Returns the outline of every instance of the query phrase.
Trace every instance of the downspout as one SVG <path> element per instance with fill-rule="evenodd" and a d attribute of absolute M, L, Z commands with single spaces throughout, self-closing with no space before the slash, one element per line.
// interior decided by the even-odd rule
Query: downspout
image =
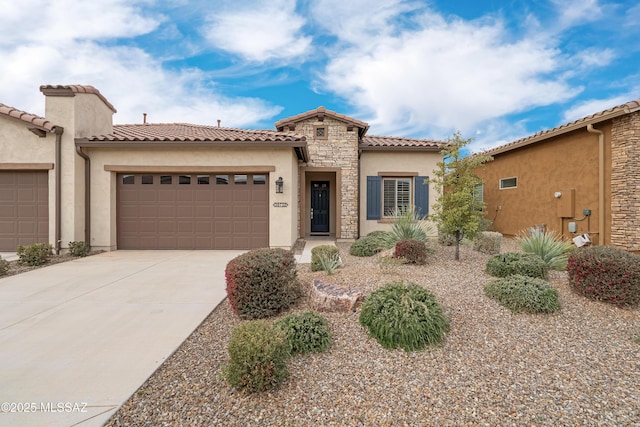
<path fill-rule="evenodd" d="M 599 237 L 598 244 L 604 246 L 605 244 L 605 169 L 605 156 L 604 133 L 600 130 L 594 129 L 593 124 L 587 124 L 587 131 L 598 135 L 599 145 L 599 196 L 598 200 L 599 210 L 599 220 L 598 224 L 599 232 Z"/>
<path fill-rule="evenodd" d="M 85 227 L 85 241 L 86 245 L 91 246 L 90 240 L 91 236 L 90 232 L 91 228 L 91 223 L 90 216 L 91 212 L 90 205 L 91 198 L 90 196 L 91 172 L 90 165 L 91 167 L 90 159 L 88 155 L 82 151 L 81 147 L 76 143 L 76 151 L 78 155 L 82 157 L 85 161 Z"/>
<path fill-rule="evenodd" d="M 56 255 L 60 255 L 61 237 L 61 163 L 61 143 L 62 135 L 64 131 L 63 127 L 56 126 L 52 129 L 55 134 L 55 209 L 55 246 L 54 248 Z"/>

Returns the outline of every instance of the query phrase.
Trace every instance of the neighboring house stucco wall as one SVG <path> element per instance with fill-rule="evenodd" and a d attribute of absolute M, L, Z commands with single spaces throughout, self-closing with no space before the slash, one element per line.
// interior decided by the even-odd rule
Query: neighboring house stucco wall
<path fill-rule="evenodd" d="M 223 169 L 227 174 L 230 169 L 240 173 L 249 168 L 264 167 L 264 169 L 273 169 L 269 173 L 269 246 L 289 249 L 295 243 L 297 236 L 296 219 L 298 215 L 297 191 L 298 169 L 297 159 L 292 149 L 287 147 L 270 147 L 266 149 L 245 147 L 236 149 L 225 147 L 218 148 L 185 146 L 181 147 L 156 147 L 142 148 L 126 147 L 125 141 L 122 148 L 89 148 L 85 150 L 91 159 L 91 225 L 91 246 L 96 249 L 117 250 L 116 233 L 116 181 L 117 173 L 129 172 L 133 173 L 140 172 L 142 167 L 156 167 L 156 172 L 162 172 L 164 168 L 178 168 L 186 173 L 191 172 L 189 167 L 204 167 L 212 173 Z M 282 176 L 284 183 L 284 193 L 275 194 L 275 181 Z M 286 204 L 286 207 L 275 207 L 273 203 Z M 109 171 L 115 167 L 121 172 Z"/>
<path fill-rule="evenodd" d="M 486 204 L 486 217 L 493 221 L 493 230 L 512 236 L 536 225 L 546 224 L 547 230 L 557 231 L 567 238 L 575 237 L 568 230 L 568 222 L 577 222 L 577 234 L 590 233 L 594 244 L 610 244 L 608 231 L 611 226 L 611 214 L 608 203 L 605 204 L 605 212 L 599 212 L 598 206 L 599 170 L 599 148 L 598 135 L 587 132 L 586 127 L 579 130 L 495 155 L 493 160 L 477 171 L 477 175 L 484 180 L 484 200 Z M 611 153 L 611 123 L 596 126 L 605 134 L 605 200 L 610 200 Z M 500 189 L 500 179 L 517 177 L 517 188 Z M 605 241 L 601 241 L 598 227 L 600 215 L 605 215 Z M 585 219 L 583 213 L 585 209 L 591 209 L 591 216 Z M 573 211 L 569 210 L 573 196 Z M 556 191 L 562 194 L 559 198 L 555 197 Z"/>
<path fill-rule="evenodd" d="M 392 221 L 383 219 L 379 220 L 367 220 L 367 203 L 366 196 L 367 176 L 377 176 L 396 177 L 399 173 L 419 176 L 434 177 L 433 172 L 437 167 L 437 163 L 443 159 L 438 151 L 427 152 L 423 151 L 403 151 L 405 152 L 372 150 L 373 151 L 363 151 L 361 155 L 360 178 L 361 197 L 360 208 L 360 235 L 363 236 L 375 230 L 390 230 Z M 429 183 L 429 214 L 434 213 L 430 210 L 438 197 L 436 189 L 432 183 Z M 437 234 L 437 229 L 433 223 L 429 222 L 432 228 L 433 234 Z M 412 185 L 412 197 L 414 191 Z"/>
<path fill-rule="evenodd" d="M 611 173 L 611 245 L 620 247 L 632 251 L 640 251 L 640 111 L 613 120 L 613 124 L 611 136 L 611 151 L 613 167 Z"/>

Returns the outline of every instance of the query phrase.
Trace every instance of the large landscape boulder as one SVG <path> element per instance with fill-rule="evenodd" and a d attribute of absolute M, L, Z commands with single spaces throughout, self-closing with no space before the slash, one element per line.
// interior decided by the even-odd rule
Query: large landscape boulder
<path fill-rule="evenodd" d="M 333 312 L 344 312 L 355 311 L 356 307 L 363 299 L 363 295 L 360 291 L 343 287 L 338 285 L 325 283 L 318 279 L 314 279 L 309 296 L 309 302 L 313 309 L 318 311 Z"/>

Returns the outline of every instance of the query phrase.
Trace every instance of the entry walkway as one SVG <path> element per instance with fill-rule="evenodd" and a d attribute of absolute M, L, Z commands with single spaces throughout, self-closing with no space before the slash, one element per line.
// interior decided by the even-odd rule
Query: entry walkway
<path fill-rule="evenodd" d="M 3 405 L 0 412 L 0 426 L 102 426 L 108 419 L 180 345 L 206 317 L 226 297 L 224 271 L 227 262 L 242 252 L 238 251 L 115 251 L 67 262 L 0 279 L 0 401 Z"/>

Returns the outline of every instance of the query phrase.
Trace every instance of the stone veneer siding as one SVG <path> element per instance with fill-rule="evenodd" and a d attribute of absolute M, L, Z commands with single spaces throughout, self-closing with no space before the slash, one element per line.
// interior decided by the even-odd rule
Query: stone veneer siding
<path fill-rule="evenodd" d="M 611 245 L 630 251 L 640 251 L 640 111 L 613 120 L 611 140 L 612 173 L 611 180 Z"/>
<path fill-rule="evenodd" d="M 337 197 L 341 199 L 341 211 L 336 213 L 341 218 L 341 225 L 340 230 L 336 230 L 337 238 L 351 240 L 357 238 L 358 224 L 358 127 L 353 127 L 349 132 L 347 123 L 327 117 L 323 121 L 313 118 L 296 123 L 295 132 L 307 136 L 307 141 L 310 161 L 306 164 L 309 167 L 341 168 L 341 187 L 338 191 Z M 325 126 L 328 135 L 327 139 L 315 139 L 315 130 L 316 126 Z"/>

